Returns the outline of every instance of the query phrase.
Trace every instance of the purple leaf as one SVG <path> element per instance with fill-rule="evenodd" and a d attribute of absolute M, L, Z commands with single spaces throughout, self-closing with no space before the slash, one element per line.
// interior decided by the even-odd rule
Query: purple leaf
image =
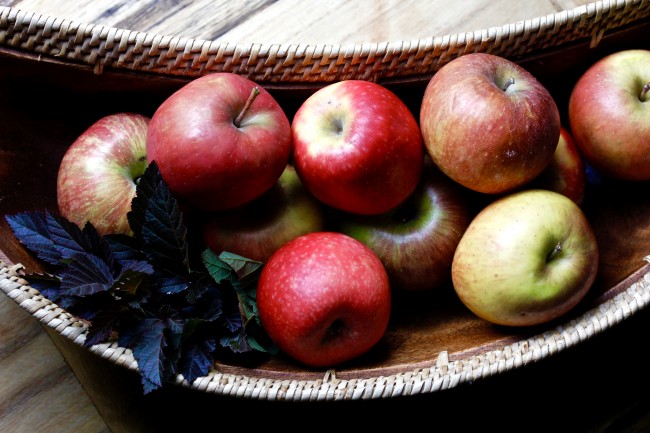
<path fill-rule="evenodd" d="M 102 260 L 96 256 L 88 254 L 79 254 L 74 256 L 69 264 L 61 273 L 61 294 L 76 296 L 87 296 L 96 293 L 109 290 L 113 285 L 115 280 L 108 265 Z"/>

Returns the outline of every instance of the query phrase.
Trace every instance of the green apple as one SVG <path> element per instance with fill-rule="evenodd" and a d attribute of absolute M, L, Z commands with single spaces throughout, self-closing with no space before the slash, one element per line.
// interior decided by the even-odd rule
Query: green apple
<path fill-rule="evenodd" d="M 549 190 L 531 189 L 505 195 L 489 204 L 476 215 L 465 232 L 456 250 L 452 265 L 452 280 L 454 288 L 460 299 L 474 314 L 492 323 L 509 326 L 528 326 L 546 323 L 567 313 L 583 299 L 594 282 L 598 266 L 598 245 L 590 223 L 579 206 L 563 194 Z"/>

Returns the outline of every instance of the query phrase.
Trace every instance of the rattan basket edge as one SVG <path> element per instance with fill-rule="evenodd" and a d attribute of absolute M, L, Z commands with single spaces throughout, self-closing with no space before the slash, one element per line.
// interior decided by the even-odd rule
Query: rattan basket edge
<path fill-rule="evenodd" d="M 522 367 L 530 363 L 539 361 L 585 341 L 611 327 L 650 304 L 650 267 L 646 265 L 625 282 L 621 290 L 574 318 L 537 335 L 480 353 L 450 357 L 446 351 L 441 352 L 431 365 L 406 368 L 393 374 L 343 379 L 337 378 L 335 369 L 325 370 L 319 378 L 306 380 L 269 378 L 256 375 L 224 373 L 214 369 L 207 375 L 189 383 L 178 374 L 175 384 L 202 392 L 236 397 L 283 401 L 318 401 L 363 400 L 404 396 L 436 392 Z M 44 297 L 21 276 L 21 264 L 9 266 L 0 261 L 0 288 L 6 295 L 43 324 L 81 347 L 84 343 L 88 326 L 81 320 Z M 105 343 L 92 346 L 87 349 L 105 360 L 133 371 L 138 371 L 138 366 L 130 350 L 119 346 L 115 343 Z M 650 255 L 644 259 L 650 262 Z"/>
<path fill-rule="evenodd" d="M 430 75 L 455 57 L 472 52 L 486 52 L 514 59 L 546 49 L 586 39 L 593 48 L 607 32 L 650 17 L 650 0 L 616 0 L 595 2 L 559 12 L 500 26 L 463 33 L 427 36 L 417 40 L 338 45 L 239 43 L 175 37 L 77 22 L 9 7 L 0 7 L 0 46 L 31 54 L 91 66 L 98 75 L 106 68 L 175 76 L 195 77 L 212 72 L 231 72 L 243 75 L 262 84 L 326 83 L 347 79 L 382 80 Z"/>

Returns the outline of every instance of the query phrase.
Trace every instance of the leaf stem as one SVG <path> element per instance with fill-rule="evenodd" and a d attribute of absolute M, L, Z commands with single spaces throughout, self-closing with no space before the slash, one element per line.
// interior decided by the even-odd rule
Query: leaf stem
<path fill-rule="evenodd" d="M 247 113 L 252 105 L 255 99 L 260 93 L 259 87 L 255 86 L 252 90 L 242 110 L 238 115 L 234 121 L 235 127 L 239 128 L 244 117 Z"/>

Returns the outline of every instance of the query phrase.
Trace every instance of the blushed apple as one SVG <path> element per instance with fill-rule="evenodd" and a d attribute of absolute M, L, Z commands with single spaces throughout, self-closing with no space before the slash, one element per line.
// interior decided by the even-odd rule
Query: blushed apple
<path fill-rule="evenodd" d="M 59 166 L 57 181 L 57 199 L 59 211 L 62 216 L 82 227 L 89 221 L 100 234 L 132 234 L 126 215 L 131 209 L 131 202 L 136 193 L 136 181 L 144 172 L 148 164 L 146 154 L 146 136 L 150 117 L 135 113 L 116 113 L 104 117 L 96 121 L 79 136 L 66 151 Z"/>
<path fill-rule="evenodd" d="M 521 66 L 503 57 L 485 53 L 471 53 L 456 58 L 445 65 L 431 78 L 424 92 L 420 112 L 420 125 L 425 146 L 437 166 L 452 179 L 469 189 L 488 194 L 501 194 L 513 191 L 537 177 L 551 161 L 558 142 L 561 127 L 559 111 L 552 96 L 543 84 Z"/>
<path fill-rule="evenodd" d="M 337 230 L 351 236 L 369 246 L 381 259 L 388 273 L 392 288 L 396 290 L 413 291 L 431 290 L 451 281 L 451 265 L 456 248 L 473 215 L 468 191 L 439 171 L 428 157 L 425 164 L 421 182 L 411 196 L 396 208 L 383 214 L 367 216 L 344 213 L 338 216 L 336 226 Z"/>
<path fill-rule="evenodd" d="M 463 304 L 476 315 L 492 323 L 509 326 L 529 326 L 543 324 L 558 318 L 567 313 L 577 305 L 589 291 L 596 277 L 598 266 L 598 244 L 591 226 L 581 208 L 569 198 L 557 192 L 539 189 L 531 189 L 509 194 L 494 201 L 477 214 L 464 234 L 456 250 L 452 265 L 452 280 L 454 288 Z"/>
<path fill-rule="evenodd" d="M 147 154 L 149 161 L 155 160 L 165 181 L 176 198 L 180 199 L 199 209 L 212 212 L 236 207 L 251 201 L 270 189 L 279 178 L 289 160 L 291 149 L 291 131 L 289 121 L 282 108 L 270 93 L 249 79 L 233 73 L 212 73 L 190 81 L 163 101 L 152 116 L 147 137 Z"/>
<path fill-rule="evenodd" d="M 424 150 L 419 127 L 411 111 L 392 91 L 376 83 L 359 80 L 344 80 L 321 88 L 304 101 L 295 114 L 292 124 L 294 147 L 293 162 L 297 172 L 306 188 L 318 199 L 329 206 L 352 213 L 368 215 L 379 214 L 393 209 L 411 194 L 419 181 L 424 161 Z"/>
<path fill-rule="evenodd" d="M 601 173 L 607 176 L 621 180 L 636 181 L 650 180 L 650 50 L 631 49 L 616 52 L 604 57 L 589 67 L 581 76 L 572 90 L 568 106 L 571 131 L 577 145 L 588 162 Z"/>
<path fill-rule="evenodd" d="M 257 302 L 260 319 L 267 333 L 283 352 L 299 362 L 310 367 L 332 367 L 361 356 L 377 344 L 386 332 L 391 312 L 391 292 L 387 273 L 380 260 L 372 250 L 362 243 L 344 234 L 336 232 L 316 232 L 301 236 L 290 241 L 273 254 L 262 270 L 257 289 Z"/>
<path fill-rule="evenodd" d="M 289 164 L 275 185 L 260 197 L 240 207 L 207 215 L 203 230 L 204 243 L 215 252 L 228 251 L 253 260 L 266 262 L 274 252 L 288 241 L 305 234 L 324 230 L 326 223 L 325 210 L 322 204 L 306 191 L 297 175 L 293 166 Z"/>
<path fill-rule="evenodd" d="M 566 128 L 562 127 L 558 144 L 552 160 L 539 176 L 534 179 L 530 184 L 526 185 L 527 188 L 537 188 L 548 189 L 562 194 L 573 200 L 576 204 L 581 205 L 584 198 L 587 181 L 587 169 L 584 162 L 583 157 L 576 145 L 571 135 Z"/>

